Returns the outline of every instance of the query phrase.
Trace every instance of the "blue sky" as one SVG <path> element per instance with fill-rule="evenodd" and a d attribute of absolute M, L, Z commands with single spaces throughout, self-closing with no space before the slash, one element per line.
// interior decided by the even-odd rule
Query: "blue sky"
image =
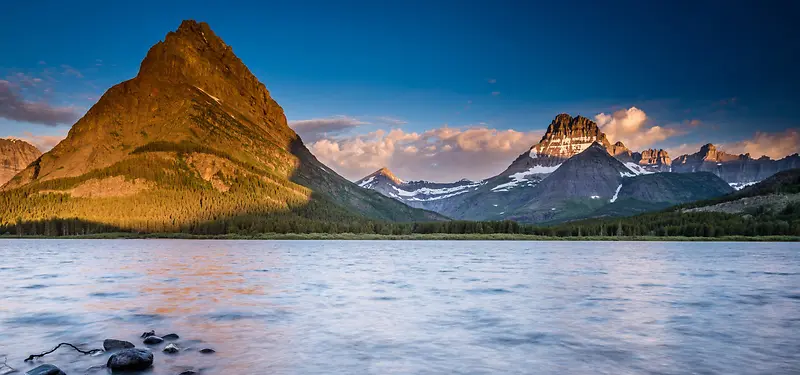
<path fill-rule="evenodd" d="M 590 117 L 635 107 L 647 114 L 641 131 L 657 126 L 670 131 L 668 137 L 654 141 L 630 141 L 642 147 L 662 147 L 681 152 L 704 142 L 727 144 L 735 152 L 762 149 L 744 146 L 760 132 L 778 137 L 798 128 L 800 29 L 792 23 L 800 11 L 800 3 L 789 1 L 751 2 L 613 1 L 598 6 L 596 1 L 410 1 L 180 2 L 48 2 L 4 4 L 0 19 L 0 79 L 11 83 L 16 100 L 84 113 L 108 87 L 134 76 L 148 49 L 187 18 L 207 22 L 262 81 L 285 110 L 289 120 L 347 119 L 353 126 L 319 136 L 343 148 L 344 142 L 384 140 L 386 136 L 366 133 L 395 129 L 418 134 L 441 128 L 484 128 L 503 133 L 508 130 L 524 134 L 513 142 L 535 140 L 555 115 L 562 112 Z M 63 137 L 71 122 L 54 125 L 23 121 L 0 116 L 0 137 Z M 511 161 L 502 159 L 530 147 L 512 142 L 512 148 L 480 172 L 486 174 Z M 345 163 L 341 157 L 319 157 L 332 164 Z M 402 158 L 382 160 L 401 168 Z M 425 165 L 405 168 L 409 174 Z M 765 151 L 779 154 L 793 148 Z M 362 170 L 345 172 L 352 178 Z"/>

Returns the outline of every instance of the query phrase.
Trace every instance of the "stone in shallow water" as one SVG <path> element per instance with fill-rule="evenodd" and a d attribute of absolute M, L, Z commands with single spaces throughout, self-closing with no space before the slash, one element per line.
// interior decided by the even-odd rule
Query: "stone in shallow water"
<path fill-rule="evenodd" d="M 196 371 L 188 370 L 180 373 L 179 375 L 194 375 L 198 373 Z"/>
<path fill-rule="evenodd" d="M 179 335 L 175 334 L 176 333 L 172 333 L 162 336 L 163 339 L 168 340 L 176 340 L 180 338 Z"/>
<path fill-rule="evenodd" d="M 160 343 L 164 341 L 164 339 L 158 336 L 148 336 L 148 337 L 144 339 L 144 344 L 151 345 L 159 344 Z"/>
<path fill-rule="evenodd" d="M 170 343 L 164 347 L 163 352 L 172 354 L 180 351 L 179 347 L 174 344 Z"/>
<path fill-rule="evenodd" d="M 152 365 L 154 357 L 151 351 L 144 349 L 125 349 L 112 355 L 107 362 L 107 367 L 113 370 L 143 370 L 148 368 Z"/>
<path fill-rule="evenodd" d="M 148 332 L 144 332 L 141 336 L 141 338 L 145 338 L 151 336 L 155 336 L 155 332 L 156 331 L 152 330 Z"/>
<path fill-rule="evenodd" d="M 134 344 L 127 341 L 112 339 L 106 339 L 103 343 L 103 347 L 105 351 L 119 350 L 124 349 L 134 348 L 135 346 Z"/>
<path fill-rule="evenodd" d="M 201 349 L 199 352 L 203 354 L 210 354 L 215 353 L 215 350 L 208 348 L 203 348 L 205 349 Z"/>
<path fill-rule="evenodd" d="M 57 367 L 53 365 L 48 364 L 44 364 L 37 367 L 26 372 L 26 375 L 67 375 Z"/>

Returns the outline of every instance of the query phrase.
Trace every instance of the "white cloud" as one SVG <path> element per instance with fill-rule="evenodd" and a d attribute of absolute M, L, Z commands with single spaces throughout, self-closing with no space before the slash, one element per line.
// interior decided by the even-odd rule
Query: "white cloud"
<path fill-rule="evenodd" d="M 626 110 L 620 110 L 610 114 L 601 113 L 595 116 L 595 120 L 600 128 L 607 136 L 611 142 L 622 141 L 629 149 L 636 150 L 642 149 L 669 138 L 680 133 L 677 129 L 663 127 L 661 126 L 650 126 L 645 112 L 635 107 L 631 107 Z"/>
<path fill-rule="evenodd" d="M 462 178 L 481 179 L 492 176 L 502 171 L 518 156 L 539 140 L 542 132 L 520 132 L 512 130 L 500 130 L 488 128 L 484 126 L 472 127 L 450 127 L 446 125 L 420 133 L 394 129 L 390 131 L 378 130 L 370 133 L 335 139 L 322 139 L 309 144 L 309 149 L 324 163 L 351 180 L 356 180 L 380 168 L 386 166 L 403 179 L 421 179 L 444 182 L 457 180 Z"/>

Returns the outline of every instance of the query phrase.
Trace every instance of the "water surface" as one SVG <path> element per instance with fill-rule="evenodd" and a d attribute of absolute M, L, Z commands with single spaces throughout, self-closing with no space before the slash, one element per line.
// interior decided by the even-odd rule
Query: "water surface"
<path fill-rule="evenodd" d="M 154 328 L 160 334 L 174 332 L 182 336 L 177 345 L 190 350 L 171 356 L 162 354 L 156 345 L 156 364 L 147 374 L 176 374 L 190 368 L 204 374 L 243 373 L 305 374 L 800 374 L 800 251 L 794 243 L 535 242 L 319 241 L 55 240 L 0 240 L 0 360 L 7 354 L 9 364 L 24 372 L 35 365 L 21 363 L 27 355 L 48 350 L 60 342 L 82 343 L 87 348 L 100 347 L 104 338 L 126 339 L 142 347 L 140 333 Z M 36 363 L 54 363 L 70 374 L 106 374 L 107 369 L 86 369 L 104 363 L 108 356 L 88 357 L 63 348 Z M 202 356 L 196 349 L 213 347 L 218 353 Z"/>

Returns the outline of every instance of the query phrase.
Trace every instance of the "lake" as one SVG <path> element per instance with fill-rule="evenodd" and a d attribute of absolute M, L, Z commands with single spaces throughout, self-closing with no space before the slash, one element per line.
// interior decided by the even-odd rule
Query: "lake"
<path fill-rule="evenodd" d="M 23 372 L 35 366 L 22 360 L 30 354 L 45 352 L 61 342 L 80 343 L 85 348 L 100 348 L 104 338 L 124 339 L 143 347 L 140 333 L 153 329 L 159 334 L 178 333 L 181 354 L 161 354 L 162 345 L 153 346 L 156 360 L 148 374 L 177 374 L 190 368 L 203 374 L 671 374 L 796 374 L 800 372 L 800 246 L 796 243 L 569 242 L 332 241 L 65 240 L 8 240 L 0 240 L 0 360 Z M 107 373 L 107 369 L 86 369 L 106 362 L 108 355 L 84 356 L 66 347 L 35 362 L 55 364 L 70 374 Z M 215 348 L 216 354 L 200 355 L 198 348 Z"/>

